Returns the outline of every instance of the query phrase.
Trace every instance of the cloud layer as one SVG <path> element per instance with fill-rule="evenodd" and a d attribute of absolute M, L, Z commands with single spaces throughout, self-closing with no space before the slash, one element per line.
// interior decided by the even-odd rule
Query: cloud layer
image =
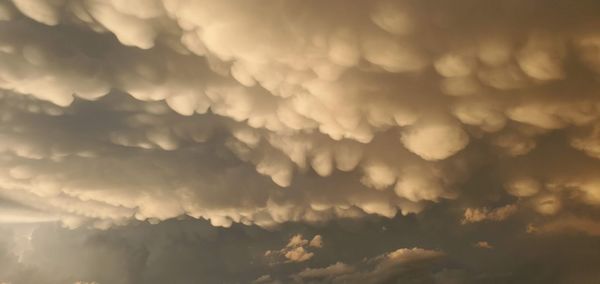
<path fill-rule="evenodd" d="M 289 221 L 316 221 L 367 214 L 391 217 L 421 211 L 428 203 L 461 197 L 460 188 L 484 162 L 500 175 L 508 193 L 528 200 L 541 214 L 550 215 L 560 211 L 560 192 L 576 190 L 585 204 L 598 204 L 597 183 L 591 172 L 598 169 L 595 135 L 598 116 L 597 81 L 598 71 L 596 21 L 586 16 L 591 3 L 573 5 L 559 15 L 553 7 L 511 3 L 505 9 L 521 9 L 524 16 L 547 12 L 554 17 L 518 18 L 510 24 L 504 22 L 506 16 L 475 4 L 488 18 L 459 20 L 471 4 L 460 2 L 454 10 L 438 2 L 420 3 L 409 1 L 342 2 L 278 1 L 264 5 L 210 1 L 87 1 L 25 1 L 3 2 L 1 86 L 3 106 L 2 129 L 3 196 L 37 210 L 51 212 L 71 227 L 88 222 L 103 227 L 133 219 L 163 220 L 182 215 L 208 219 L 216 226 L 228 226 L 233 222 L 269 225 Z M 585 164 L 586 171 L 569 171 L 542 155 L 544 151 L 554 152 L 553 157 L 568 156 L 575 164 Z M 512 168 L 528 166 L 535 168 L 517 172 Z M 256 177 L 248 167 L 272 181 Z M 567 16 L 583 12 L 577 21 Z M 477 28 L 468 26 L 478 20 Z"/>

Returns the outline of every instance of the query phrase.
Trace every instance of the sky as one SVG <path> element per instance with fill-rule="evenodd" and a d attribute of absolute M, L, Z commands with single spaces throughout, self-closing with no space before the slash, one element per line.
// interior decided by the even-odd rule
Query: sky
<path fill-rule="evenodd" d="M 436 284 L 483 283 L 598 283 L 600 279 L 600 65 L 600 3 L 596 0 L 149 0 L 0 0 L 0 284 L 317 283 L 403 283 Z"/>

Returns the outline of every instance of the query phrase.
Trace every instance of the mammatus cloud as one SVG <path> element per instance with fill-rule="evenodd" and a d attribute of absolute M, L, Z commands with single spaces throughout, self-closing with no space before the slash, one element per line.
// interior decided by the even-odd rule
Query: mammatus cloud
<path fill-rule="evenodd" d="M 594 141 L 599 113 L 597 94 L 598 58 L 594 18 L 568 15 L 589 15 L 588 2 L 564 9 L 513 3 L 504 8 L 524 14 L 507 25 L 505 15 L 488 11 L 482 3 L 474 5 L 487 17 L 460 22 L 469 6 L 461 2 L 452 10 L 436 0 L 429 4 L 406 1 L 335 1 L 330 3 L 278 1 L 264 5 L 210 1 L 85 1 L 2 1 L 0 86 L 3 90 L 2 141 L 3 197 L 41 212 L 49 212 L 71 227 L 87 224 L 102 228 L 135 220 L 159 221 L 183 215 L 207 219 L 217 226 L 230 226 L 233 222 L 271 226 L 289 221 L 319 222 L 335 218 L 375 214 L 388 217 L 422 211 L 428 204 L 461 197 L 461 187 L 483 163 L 498 176 L 509 194 L 523 198 L 543 216 L 559 213 L 562 191 L 580 191 L 583 203 L 597 205 L 596 183 L 591 173 L 598 168 Z M 551 156 L 568 156 L 575 164 L 586 164 L 587 172 L 565 171 Z M 556 18 L 532 17 L 544 12 Z M 188 163 L 174 157 L 180 154 L 189 158 Z M 528 170 L 518 172 L 513 168 L 529 166 Z M 251 187 L 239 194 L 241 184 Z M 269 183 L 258 175 L 270 177 Z"/>
<path fill-rule="evenodd" d="M 218 227 L 255 226 L 270 230 L 285 230 L 288 245 L 262 247 L 252 252 L 253 262 L 280 263 L 286 273 L 245 274 L 236 281 L 285 282 L 292 273 L 301 279 L 330 274 L 324 281 L 382 279 L 399 276 L 396 264 L 390 273 L 391 245 L 364 256 L 382 255 L 364 268 L 358 260 L 327 259 L 327 251 L 345 242 L 317 231 L 285 228 L 290 224 L 327 227 L 328 223 L 421 218 L 403 232 L 440 227 L 427 216 L 446 210 L 443 220 L 458 237 L 465 230 L 482 231 L 463 242 L 459 250 L 483 252 L 472 247 L 483 239 L 499 251 L 505 245 L 485 234 L 487 226 L 507 226 L 531 238 L 557 238 L 560 234 L 598 237 L 600 194 L 600 21 L 596 12 L 600 6 L 595 0 L 545 2 L 533 0 L 486 3 L 474 1 L 410 0 L 317 0 L 231 1 L 205 0 L 0 0 L 0 226 L 59 224 L 73 230 L 92 228 L 110 231 L 128 227 L 191 218 Z M 432 250 L 404 250 L 393 255 L 431 255 L 439 246 L 405 241 L 400 247 L 428 247 Z M 459 279 L 472 271 L 447 267 L 426 279 L 448 278 Z M 0 253 L 18 275 L 25 275 L 29 268 Z M 68 277 L 59 281 L 104 283 L 95 278 Z M 142 247 L 121 259 L 136 260 L 145 258 Z M 122 281 L 144 282 L 133 276 Z"/>

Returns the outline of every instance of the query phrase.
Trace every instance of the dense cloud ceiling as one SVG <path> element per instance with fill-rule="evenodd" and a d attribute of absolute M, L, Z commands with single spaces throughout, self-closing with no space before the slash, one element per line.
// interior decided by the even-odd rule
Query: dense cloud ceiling
<path fill-rule="evenodd" d="M 308 0 L 237 1 L 195 0 L 0 0 L 0 224 L 8 237 L 0 243 L 0 283 L 151 283 L 178 274 L 175 283 L 203 282 L 310 283 L 357 283 L 380 282 L 451 283 L 555 279 L 564 283 L 588 281 L 600 275 L 589 272 L 586 265 L 565 266 L 560 276 L 549 272 L 536 278 L 520 270 L 551 271 L 543 268 L 563 266 L 561 261 L 543 259 L 542 245 L 577 240 L 599 249 L 600 225 L 600 31 L 599 3 L 594 0 L 518 1 Z M 399 238 L 374 247 L 381 236 L 365 231 L 364 241 L 343 241 L 346 226 L 376 229 L 383 238 Z M 103 273 L 59 242 L 87 250 L 100 264 L 118 259 L 127 265 L 112 264 Z M 574 263 L 600 263 L 575 245 L 574 250 L 547 253 Z M 249 263 L 209 262 L 220 249 L 226 250 L 223 259 L 253 259 Z M 186 266 L 212 266 L 219 273 L 195 273 Z M 179 254 L 162 250 L 198 251 L 201 246 L 208 249 L 207 255 Z M 452 240 L 430 239 L 442 226 Z M 47 259 L 55 252 L 65 260 L 53 265 Z M 484 251 L 494 260 L 476 266 Z M 526 255 L 522 263 L 502 263 Z M 338 251 L 366 246 L 347 255 Z M 148 231 L 164 237 L 142 237 Z M 215 241 L 214 233 L 227 237 Z M 206 232 L 214 237 L 195 237 Z M 338 252 L 328 248 L 337 243 Z"/>

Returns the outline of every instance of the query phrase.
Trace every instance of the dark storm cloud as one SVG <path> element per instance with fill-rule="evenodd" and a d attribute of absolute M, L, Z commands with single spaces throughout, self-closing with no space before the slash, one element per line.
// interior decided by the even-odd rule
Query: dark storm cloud
<path fill-rule="evenodd" d="M 4 256 L 0 274 L 14 283 L 73 283 L 77 281 L 103 283 L 248 283 L 260 278 L 279 283 L 466 283 L 578 283 L 599 277 L 594 265 L 600 260 L 594 252 L 600 245 L 597 238 L 574 233 L 541 237 L 527 233 L 521 229 L 527 220 L 523 218 L 497 224 L 478 224 L 473 227 L 459 226 L 458 215 L 447 216 L 448 208 L 434 208 L 423 215 L 406 217 L 332 221 L 326 226 L 309 226 L 297 223 L 284 225 L 276 231 L 268 231 L 256 226 L 234 225 L 230 228 L 216 228 L 205 221 L 187 220 L 171 220 L 155 225 L 139 223 L 104 231 L 82 228 L 72 230 L 53 225 L 44 225 L 37 227 L 15 227 L 3 229 L 2 241 Z M 286 246 L 295 235 L 311 236 L 318 232 L 323 238 L 323 247 L 312 251 L 316 254 L 310 259 L 301 263 L 283 261 L 275 263 L 265 256 L 265 252 Z M 476 240 L 486 239 L 495 246 L 491 249 L 483 250 L 472 245 Z"/>

